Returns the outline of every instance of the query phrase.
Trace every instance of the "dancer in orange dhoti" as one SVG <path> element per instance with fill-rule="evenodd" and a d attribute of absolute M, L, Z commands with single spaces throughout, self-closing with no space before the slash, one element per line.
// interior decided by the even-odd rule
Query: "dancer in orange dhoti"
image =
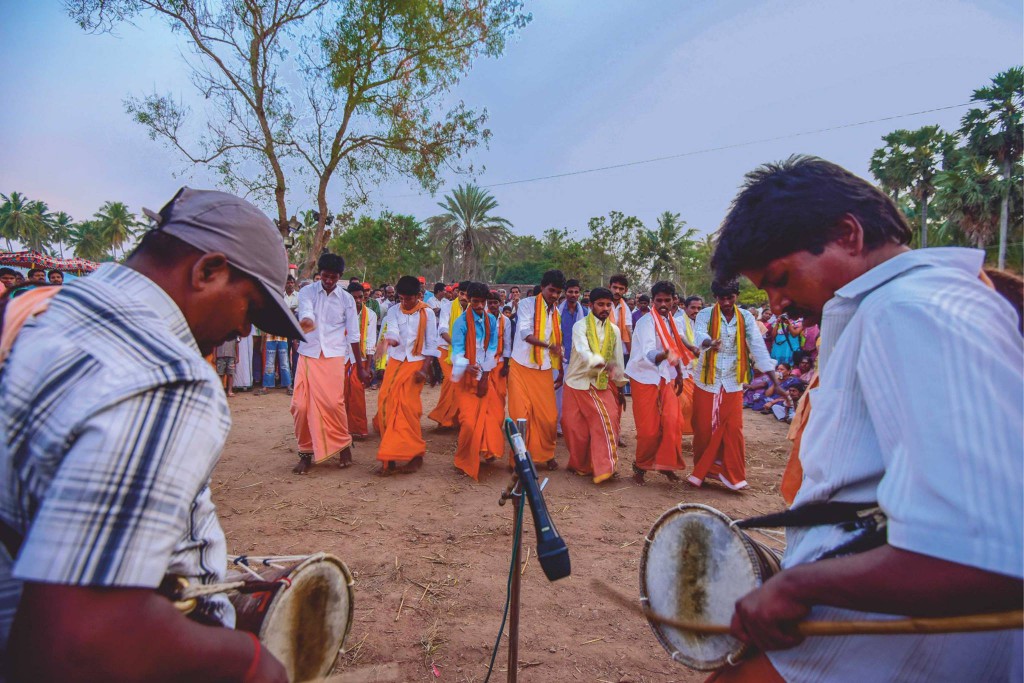
<path fill-rule="evenodd" d="M 542 275 L 541 292 L 536 296 L 521 300 L 518 307 L 518 321 L 509 374 L 509 416 L 514 420 L 527 419 L 527 447 L 536 464 L 545 463 L 548 470 L 555 470 L 559 466 L 554 459 L 557 423 L 557 408 L 554 389 L 562 384 L 562 363 L 563 349 L 561 335 L 561 326 L 556 304 L 565 283 L 565 277 L 560 270 L 549 270 Z M 553 375 L 552 368 L 559 370 L 557 378 Z"/>
<path fill-rule="evenodd" d="M 694 432 L 692 426 L 693 400 L 695 383 L 692 376 L 695 365 L 695 360 L 685 367 L 685 374 L 683 384 L 683 389 L 679 396 L 681 415 L 681 432 L 683 436 L 692 436 Z M 680 305 L 679 297 L 674 297 L 674 308 L 672 315 L 679 333 L 688 343 L 690 347 L 696 348 L 695 336 L 692 322 L 685 308 Z"/>
<path fill-rule="evenodd" d="M 766 372 L 776 386 L 776 393 L 781 396 L 774 370 L 775 361 L 771 359 L 752 314 L 734 305 L 740 289 L 735 281 L 726 283 L 714 282 L 712 288 L 717 304 L 698 313 L 694 327 L 702 353 L 697 364 L 693 419 L 695 467 L 686 480 L 698 488 L 709 474 L 716 475 L 725 486 L 734 490 L 745 488 L 745 442 L 743 434 L 742 393 L 744 385 L 751 380 L 751 362 L 762 372 Z"/>
<path fill-rule="evenodd" d="M 485 434 L 488 428 L 486 396 L 490 389 L 489 376 L 494 369 L 499 331 L 497 319 L 485 310 L 488 293 L 487 285 L 477 282 L 470 282 L 467 289 L 468 309 L 454 322 L 451 341 L 451 352 L 453 360 L 452 382 L 455 387 L 461 420 L 454 465 L 475 480 L 479 478 L 480 458 L 489 456 L 485 447 Z M 500 428 L 500 422 L 496 421 L 492 428 Z"/>
<path fill-rule="evenodd" d="M 422 413 L 421 392 L 426 379 L 425 358 L 437 355 L 437 342 L 434 315 L 428 306 L 419 300 L 419 280 L 412 276 L 402 276 L 395 285 L 400 304 L 389 307 L 385 320 L 388 361 L 383 382 L 378 397 L 378 411 L 373 421 L 374 428 L 382 436 L 377 457 L 382 463 L 377 473 L 384 475 L 394 472 L 407 473 L 415 472 L 421 467 L 426 446 L 420 426 Z"/>
<path fill-rule="evenodd" d="M 625 370 L 631 381 L 634 419 L 637 431 L 636 455 L 633 469 L 635 482 L 642 485 L 647 471 L 658 471 L 672 481 L 680 479 L 673 473 L 686 467 L 682 454 L 682 417 L 679 401 L 687 366 L 692 359 L 695 349 L 680 334 L 675 321 L 670 314 L 675 290 L 673 283 L 659 280 L 652 288 L 652 311 L 639 319 L 633 333 L 632 354 Z"/>
<path fill-rule="evenodd" d="M 363 365 L 363 356 L 359 341 L 358 317 L 353 296 L 336 286 L 344 270 L 344 258 L 334 254 L 323 254 L 318 261 L 320 280 L 299 291 L 298 318 L 306 339 L 298 345 L 299 361 L 296 368 L 295 385 L 290 407 L 298 446 L 299 462 L 292 471 L 297 474 L 306 474 L 311 465 L 338 455 L 340 468 L 352 464 L 351 443 L 345 400 L 345 366 L 350 347 L 357 366 L 357 374 L 363 383 L 369 383 L 370 375 Z"/>
<path fill-rule="evenodd" d="M 489 312 L 498 322 L 497 348 L 495 354 L 495 367 L 489 374 L 490 387 L 485 398 L 486 407 L 484 415 L 485 425 L 483 444 L 485 460 L 502 457 L 506 450 L 506 441 L 502 427 L 506 413 L 507 383 L 512 343 L 512 324 L 509 318 L 501 314 L 500 298 L 498 292 L 492 290 L 489 294 L 487 303 Z"/>
<path fill-rule="evenodd" d="M 437 405 L 427 416 L 443 429 L 454 428 L 458 423 L 458 403 L 455 392 L 455 388 L 451 380 L 453 359 L 449 348 L 452 337 L 452 332 L 455 322 L 462 314 L 466 306 L 466 290 L 470 281 L 463 281 L 458 284 L 457 297 L 449 302 L 442 302 L 438 329 L 440 360 L 443 378 L 441 390 Z"/>
<path fill-rule="evenodd" d="M 369 435 L 366 407 L 365 388 L 359 377 L 356 363 L 350 358 L 346 367 L 345 398 L 349 430 L 353 438 L 360 439 Z M 347 289 L 355 301 L 359 318 L 360 346 L 366 359 L 363 364 L 371 375 L 374 364 L 374 354 L 376 343 L 377 316 L 369 307 L 364 305 L 365 291 L 362 283 L 351 283 Z"/>
<path fill-rule="evenodd" d="M 564 438 L 569 452 L 569 470 L 579 474 L 592 476 L 594 483 L 598 484 L 615 476 L 618 457 L 619 415 L 625 399 L 614 387 L 626 383 L 623 371 L 623 346 L 618 328 L 608 320 L 613 308 L 613 292 L 604 288 L 594 288 L 590 294 L 590 313 L 572 326 L 572 352 L 564 380 L 562 425 Z"/>

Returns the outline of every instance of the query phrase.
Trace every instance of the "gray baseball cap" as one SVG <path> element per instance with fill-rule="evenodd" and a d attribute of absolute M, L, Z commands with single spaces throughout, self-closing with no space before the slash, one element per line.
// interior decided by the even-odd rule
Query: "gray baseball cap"
<path fill-rule="evenodd" d="M 159 212 L 143 209 L 144 214 L 157 223 L 156 228 L 206 253 L 219 252 L 226 256 L 231 266 L 256 280 L 262 286 L 268 304 L 254 314 L 253 323 L 259 328 L 274 335 L 305 339 L 296 319 L 283 299 L 283 288 L 288 275 L 288 257 L 280 231 L 264 213 L 252 204 L 229 193 L 183 187 Z"/>

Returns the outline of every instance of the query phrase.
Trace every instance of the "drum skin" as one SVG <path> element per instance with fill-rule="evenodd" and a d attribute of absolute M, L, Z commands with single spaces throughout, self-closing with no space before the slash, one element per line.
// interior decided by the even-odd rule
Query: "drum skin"
<path fill-rule="evenodd" d="M 277 590 L 233 594 L 229 596 L 236 611 L 236 628 L 256 634 L 264 647 L 280 660 L 288 672 L 290 680 L 298 683 L 327 676 L 332 669 L 353 621 L 353 581 L 347 566 L 334 556 L 321 553 L 299 561 L 275 563 L 283 568 L 251 564 L 266 582 L 286 579 Z M 247 574 L 234 574 L 228 577 L 235 580 L 252 578 Z"/>
<path fill-rule="evenodd" d="M 693 504 L 681 504 L 660 516 L 647 536 L 640 566 L 640 590 L 642 603 L 656 614 L 681 620 L 728 625 L 731 621 L 736 600 L 760 585 L 778 570 L 778 559 L 773 550 L 752 540 L 740 530 L 730 527 L 731 519 L 712 507 Z M 658 623 L 650 622 L 657 639 L 674 660 L 696 670 L 709 671 L 738 660 L 744 653 L 745 645 L 729 635 L 708 635 L 678 630 Z"/>

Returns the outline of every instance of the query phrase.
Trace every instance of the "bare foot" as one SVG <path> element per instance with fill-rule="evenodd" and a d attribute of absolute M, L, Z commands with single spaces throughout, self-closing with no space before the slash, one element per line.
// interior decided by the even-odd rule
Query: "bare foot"
<path fill-rule="evenodd" d="M 234 397 L 237 395 L 232 391 L 228 392 L 227 391 L 227 396 L 230 397 Z"/>
<path fill-rule="evenodd" d="M 411 474 L 416 472 L 421 468 L 423 461 L 423 456 L 416 456 L 405 465 L 397 469 L 398 473 L 403 474 Z"/>
<path fill-rule="evenodd" d="M 633 478 L 634 483 L 641 486 L 645 486 L 645 475 L 643 471 L 635 471 L 632 478 Z"/>
<path fill-rule="evenodd" d="M 558 463 L 553 458 L 546 463 L 546 469 L 550 471 L 554 471 L 559 469 Z"/>
<path fill-rule="evenodd" d="M 254 392 L 255 397 L 256 396 L 262 396 L 266 394 L 267 390 L 264 388 L 257 388 Z"/>
<path fill-rule="evenodd" d="M 661 473 L 672 482 L 679 482 L 680 478 L 672 471 L 662 471 Z"/>
<path fill-rule="evenodd" d="M 299 454 L 299 461 L 293 469 L 292 474 L 306 475 L 312 464 L 312 456 L 308 454 Z"/>
<path fill-rule="evenodd" d="M 353 463 L 351 447 L 347 447 L 339 453 L 338 467 L 343 469 L 348 467 L 352 465 Z"/>
<path fill-rule="evenodd" d="M 392 461 L 390 461 L 385 464 L 383 463 L 372 471 L 376 475 L 384 477 L 393 474 L 395 470 L 395 463 Z"/>

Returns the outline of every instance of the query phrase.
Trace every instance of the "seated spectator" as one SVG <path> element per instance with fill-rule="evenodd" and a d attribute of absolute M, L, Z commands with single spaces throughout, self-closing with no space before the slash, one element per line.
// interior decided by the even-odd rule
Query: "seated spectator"
<path fill-rule="evenodd" d="M 812 357 L 808 354 L 804 353 L 797 363 L 797 367 L 793 370 L 792 374 L 797 377 L 805 384 L 809 386 L 816 375 L 816 368 Z"/>
<path fill-rule="evenodd" d="M 773 390 L 773 386 L 767 373 L 757 372 L 750 383 L 746 385 L 743 396 L 743 406 L 749 409 L 759 411 L 763 409 L 765 404 Z"/>
<path fill-rule="evenodd" d="M 795 414 L 795 409 L 801 396 L 805 389 L 804 383 L 796 379 L 795 383 L 790 386 L 786 391 L 786 395 L 784 398 L 774 399 L 770 402 L 771 411 L 777 420 L 791 423 Z"/>

